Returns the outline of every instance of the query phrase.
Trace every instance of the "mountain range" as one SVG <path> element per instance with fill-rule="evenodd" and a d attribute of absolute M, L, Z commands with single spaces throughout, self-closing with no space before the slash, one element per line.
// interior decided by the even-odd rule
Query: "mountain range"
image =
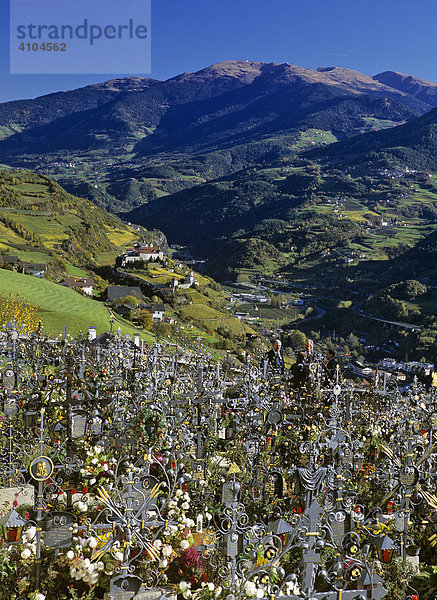
<path fill-rule="evenodd" d="M 141 156 L 151 156 L 161 152 L 187 152 L 213 150 L 304 127 L 322 127 L 341 137 L 359 132 L 368 117 L 400 123 L 425 112 L 437 104 L 436 85 L 420 80 L 416 85 L 403 85 L 400 74 L 393 73 L 391 78 L 386 74 L 369 77 L 356 71 L 340 68 L 305 69 L 286 63 L 282 64 L 241 61 L 226 61 L 193 73 L 186 73 L 162 82 L 150 79 L 126 78 L 71 91 L 52 94 L 35 99 L 10 102 L 0 105 L 0 124 L 4 138 L 0 145 L 0 155 L 50 153 L 60 150 L 75 151 L 122 148 L 127 144 L 134 144 L 134 152 Z"/>
<path fill-rule="evenodd" d="M 396 230 L 387 246 L 413 245 L 430 230 L 437 210 L 437 199 L 431 174 L 436 170 L 437 84 L 389 70 L 371 77 L 352 70 L 337 67 L 303 68 L 287 63 L 224 61 L 193 73 L 184 73 L 165 81 L 137 78 L 118 79 L 76 90 L 0 104 L 0 161 L 8 165 L 35 169 L 58 180 L 67 190 L 149 228 L 160 228 L 174 241 L 188 245 L 217 264 L 235 265 L 257 262 L 256 247 L 273 257 L 276 265 L 300 262 L 304 256 L 311 260 L 331 245 L 368 244 L 377 258 L 387 258 L 382 244 L 366 240 L 366 223 L 405 218 L 416 233 L 405 242 L 403 233 Z M 380 174 L 381 169 L 406 169 L 428 172 L 430 181 L 394 181 Z M 426 188 L 426 203 L 415 193 Z M 416 185 L 414 194 L 407 191 Z"/>

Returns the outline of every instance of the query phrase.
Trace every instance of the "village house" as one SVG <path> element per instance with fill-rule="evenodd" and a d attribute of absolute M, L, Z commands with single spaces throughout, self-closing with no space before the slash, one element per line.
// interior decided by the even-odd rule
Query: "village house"
<path fill-rule="evenodd" d="M 24 263 L 22 263 L 23 269 L 23 271 L 25 274 L 34 276 L 38 278 L 44 278 L 44 276 L 47 266 L 47 264 Z"/>
<path fill-rule="evenodd" d="M 15 271 L 34 276 L 39 278 L 43 278 L 47 267 L 47 263 L 43 264 L 39 264 L 22 261 L 16 256 L 1 256 L 1 263 L 3 263 L 3 266 L 7 266 L 11 267 Z"/>
<path fill-rule="evenodd" d="M 433 363 L 423 363 L 415 361 L 405 362 L 398 362 L 393 358 L 384 358 L 379 361 L 379 366 L 385 369 L 392 371 L 400 371 L 412 375 L 416 374 L 419 375 L 429 375 L 434 371 L 435 367 Z"/>
<path fill-rule="evenodd" d="M 85 295 L 91 296 L 93 295 L 94 281 L 93 277 L 68 277 L 64 279 L 63 285 L 70 288 L 75 290 Z"/>
<path fill-rule="evenodd" d="M 362 364 L 361 362 L 357 361 L 351 361 L 349 366 L 350 366 L 352 373 L 353 376 L 362 378 L 370 376 L 372 373 L 372 369 L 369 367 Z"/>
<path fill-rule="evenodd" d="M 240 320 L 244 319 L 245 320 L 246 320 L 250 318 L 250 314 L 247 312 L 235 312 L 235 317 Z"/>
<path fill-rule="evenodd" d="M 143 304 L 142 309 L 150 313 L 154 322 L 160 322 L 164 320 L 165 310 L 165 305 L 162 303 L 152 303 L 148 304 Z"/>
<path fill-rule="evenodd" d="M 1 257 L 1 262 L 5 265 L 11 266 L 14 270 L 18 270 L 18 267 L 21 263 L 20 259 L 16 256 L 11 256 L 5 255 Z"/>

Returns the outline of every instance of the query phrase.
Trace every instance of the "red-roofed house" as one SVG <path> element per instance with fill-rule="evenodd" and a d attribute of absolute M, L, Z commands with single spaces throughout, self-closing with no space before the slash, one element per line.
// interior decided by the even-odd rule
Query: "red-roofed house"
<path fill-rule="evenodd" d="M 92 296 L 93 294 L 94 279 L 90 277 L 86 278 L 82 277 L 69 277 L 65 278 L 63 284 L 68 287 L 84 294 L 85 295 Z"/>

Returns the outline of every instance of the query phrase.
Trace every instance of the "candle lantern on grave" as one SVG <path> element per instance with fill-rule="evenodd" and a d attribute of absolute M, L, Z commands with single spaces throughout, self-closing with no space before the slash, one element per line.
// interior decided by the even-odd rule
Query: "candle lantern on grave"
<path fill-rule="evenodd" d="M 53 430 L 55 441 L 57 441 L 61 443 L 64 442 L 67 436 L 67 428 L 62 421 L 58 421 L 53 428 Z"/>
<path fill-rule="evenodd" d="M 19 514 L 15 509 L 13 509 L 0 519 L 0 526 L 2 530 L 5 541 L 9 543 L 17 543 L 21 540 L 22 529 L 26 522 Z"/>
<path fill-rule="evenodd" d="M 393 540 L 389 536 L 382 534 L 376 536 L 372 539 L 372 543 L 376 548 L 378 553 L 378 557 L 381 562 L 386 563 L 390 562 L 393 556 L 394 551 L 397 549 L 397 546 Z"/>
<path fill-rule="evenodd" d="M 39 413 L 33 410 L 29 410 L 25 412 L 25 424 L 26 428 L 31 428 L 35 427 Z"/>
<path fill-rule="evenodd" d="M 96 436 L 98 436 L 102 434 L 103 430 L 103 422 L 102 418 L 98 412 L 99 411 L 95 410 L 92 417 L 91 422 L 91 433 Z"/>
<path fill-rule="evenodd" d="M 356 472 L 360 472 L 363 466 L 364 462 L 364 456 L 360 453 L 358 453 L 354 455 L 354 462 L 353 460 L 354 469 Z"/>

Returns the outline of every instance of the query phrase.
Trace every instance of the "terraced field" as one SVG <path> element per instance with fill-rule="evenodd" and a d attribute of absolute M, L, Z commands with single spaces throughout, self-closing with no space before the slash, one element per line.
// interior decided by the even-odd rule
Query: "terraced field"
<path fill-rule="evenodd" d="M 71 263 L 104 265 L 113 263 L 119 252 L 139 239 L 139 233 L 85 199 L 70 195 L 57 184 L 45 177 L 34 173 L 23 171 L 16 172 L 0 171 L 0 251 L 19 256 L 23 261 L 48 263 L 53 260 L 52 252 Z"/>

